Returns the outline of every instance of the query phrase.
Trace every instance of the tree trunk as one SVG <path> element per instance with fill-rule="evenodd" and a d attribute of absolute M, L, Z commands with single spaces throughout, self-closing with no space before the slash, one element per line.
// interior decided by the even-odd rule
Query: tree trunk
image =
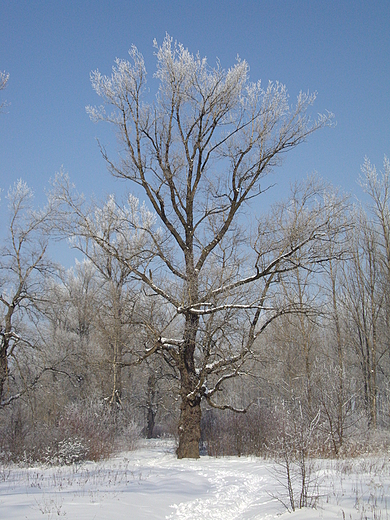
<path fill-rule="evenodd" d="M 331 282 L 332 294 L 333 316 L 336 334 L 336 341 L 338 365 L 337 404 L 337 417 L 336 428 L 338 439 L 337 445 L 334 441 L 335 451 L 336 455 L 343 444 L 344 438 L 344 414 L 345 416 L 344 407 L 344 355 L 341 334 L 341 329 L 337 297 L 336 274 L 333 269 L 333 264 L 331 260 L 329 262 L 329 270 Z"/>
<path fill-rule="evenodd" d="M 179 445 L 177 451 L 177 455 L 179 459 L 186 458 L 199 458 L 199 445 L 201 434 L 200 424 L 201 420 L 201 401 L 200 397 L 193 400 L 188 399 L 182 392 L 181 412 L 180 417 L 178 433 L 179 435 Z"/>
<path fill-rule="evenodd" d="M 4 400 L 3 399 L 3 393 L 4 387 L 8 374 L 8 366 L 7 351 L 6 347 L 3 343 L 1 346 L 0 355 L 0 401 Z"/>
<path fill-rule="evenodd" d="M 155 418 L 156 414 L 154 409 L 153 409 L 152 405 L 150 405 L 147 410 L 147 416 L 146 435 L 147 439 L 152 439 L 153 437 L 155 422 Z"/>
<path fill-rule="evenodd" d="M 149 439 L 153 438 L 154 426 L 155 426 L 156 408 L 155 400 L 156 390 L 156 378 L 154 372 L 148 377 L 148 381 L 147 385 L 148 389 L 147 398 L 147 421 L 146 430 L 147 438 Z"/>
<path fill-rule="evenodd" d="M 112 392 L 110 401 L 110 405 L 115 403 L 119 406 L 122 406 L 122 402 L 121 400 L 122 396 L 122 392 L 121 363 L 122 359 L 120 342 L 115 337 L 113 349 L 114 351 L 112 367 L 113 369 L 113 375 Z"/>
<path fill-rule="evenodd" d="M 197 388 L 198 381 L 198 377 L 195 370 L 195 362 L 194 357 L 196 341 L 196 336 L 199 324 L 199 317 L 190 313 L 187 313 L 184 334 L 184 343 L 180 355 L 179 370 L 180 374 L 181 386 L 180 392 L 181 398 L 181 408 L 178 432 L 179 440 L 179 445 L 177 451 L 177 455 L 179 459 L 186 458 L 199 458 L 199 445 L 201 433 L 200 422 L 201 424 L 201 393 L 199 388 Z"/>
<path fill-rule="evenodd" d="M 15 307 L 14 305 L 9 305 L 7 313 L 5 316 L 5 328 L 1 331 L 0 348 L 0 402 L 3 401 L 4 386 L 8 377 L 8 355 L 10 347 L 10 340 L 12 328 L 11 320 Z"/>

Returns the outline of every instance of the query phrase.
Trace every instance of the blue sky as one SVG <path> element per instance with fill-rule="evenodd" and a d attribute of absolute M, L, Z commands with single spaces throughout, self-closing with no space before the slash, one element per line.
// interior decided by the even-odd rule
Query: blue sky
<path fill-rule="evenodd" d="M 150 76 L 154 72 L 153 39 L 161 43 L 167 32 L 194 52 L 198 51 L 214 65 L 217 56 L 225 69 L 233 64 L 237 55 L 249 61 L 251 80 L 278 80 L 287 86 L 292 102 L 300 90 L 319 92 L 313 113 L 329 110 L 335 113 L 337 127 L 320 131 L 287 156 L 275 179 L 280 189 L 292 180 L 316 170 L 326 179 L 348 191 L 360 194 L 356 182 L 365 154 L 380 167 L 384 154 L 390 155 L 390 1 L 332 0 L 219 0 L 138 0 L 0 0 L 0 69 L 11 73 L 6 91 L 0 93 L 0 101 L 6 99 L 10 103 L 5 113 L 0 115 L 0 187 L 5 191 L 17 178 L 23 178 L 35 191 L 39 202 L 50 178 L 63 166 L 81 191 L 101 197 L 109 192 L 125 190 L 124 184 L 111 178 L 99 153 L 96 136 L 104 143 L 115 146 L 111 130 L 107 125 L 91 123 L 85 111 L 85 105 L 100 103 L 90 85 L 89 74 L 95 68 L 109 75 L 115 57 L 126 58 L 128 50 L 133 42 L 144 55 Z"/>

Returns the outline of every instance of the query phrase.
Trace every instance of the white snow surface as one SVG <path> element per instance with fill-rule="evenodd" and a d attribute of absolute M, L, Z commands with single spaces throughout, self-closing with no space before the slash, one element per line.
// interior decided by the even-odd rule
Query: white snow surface
<path fill-rule="evenodd" d="M 179 520 L 261 520 L 277 518 L 294 520 L 335 519 L 357 520 L 366 519 L 384 520 L 390 518 L 390 485 L 389 456 L 346 461 L 317 461 L 312 472 L 315 493 L 320 495 L 315 509 L 309 508 L 288 512 L 281 501 L 288 503 L 282 475 L 272 462 L 252 457 L 231 457 L 215 458 L 203 456 L 198 460 L 176 460 L 172 441 L 143 441 L 137 450 L 121 454 L 103 462 L 61 467 L 34 467 L 0 466 L 0 520 L 30 520 L 64 518 L 68 520 Z"/>

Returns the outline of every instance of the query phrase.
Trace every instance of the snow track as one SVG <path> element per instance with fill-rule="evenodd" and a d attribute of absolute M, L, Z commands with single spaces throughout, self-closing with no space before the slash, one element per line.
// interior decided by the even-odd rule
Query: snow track
<path fill-rule="evenodd" d="M 168 520 L 210 520 L 261 519 L 272 518 L 283 510 L 278 502 L 269 495 L 270 489 L 274 483 L 265 463 L 258 459 L 230 457 L 218 458 L 202 457 L 198 460 L 185 460 L 179 461 L 175 457 L 171 447 L 167 446 L 167 452 L 161 457 L 161 445 L 157 444 L 155 449 L 160 452 L 157 458 L 150 454 L 155 450 L 149 448 L 136 462 L 136 467 L 145 471 L 149 466 L 151 471 L 147 486 L 152 495 L 169 475 L 169 480 L 178 483 L 171 488 L 177 492 L 177 500 L 170 504 L 171 513 L 162 517 Z"/>
<path fill-rule="evenodd" d="M 209 490 L 208 497 L 202 497 L 172 505 L 175 511 L 170 515 L 166 519 L 217 520 L 222 519 L 222 511 L 224 520 L 230 520 L 248 518 L 255 518 L 259 513 L 260 505 L 268 506 L 271 501 L 266 492 L 266 480 L 264 475 L 259 475 L 251 471 L 242 471 L 242 464 L 236 464 L 228 459 L 223 460 L 231 469 L 222 469 L 219 463 L 213 465 L 210 458 L 207 462 L 207 472 L 202 466 L 202 460 L 199 465 L 193 464 L 191 468 L 199 477 L 207 479 Z"/>

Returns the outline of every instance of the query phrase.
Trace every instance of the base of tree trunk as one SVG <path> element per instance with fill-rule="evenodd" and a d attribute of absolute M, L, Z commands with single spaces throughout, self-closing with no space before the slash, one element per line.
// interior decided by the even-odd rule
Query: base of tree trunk
<path fill-rule="evenodd" d="M 179 445 L 177 451 L 177 455 L 178 459 L 189 458 L 200 458 L 199 449 L 199 445 L 201 434 L 200 426 L 201 420 L 201 413 L 200 400 L 195 403 L 193 403 L 186 400 L 182 402 L 180 419 L 178 432 L 179 438 Z"/>

